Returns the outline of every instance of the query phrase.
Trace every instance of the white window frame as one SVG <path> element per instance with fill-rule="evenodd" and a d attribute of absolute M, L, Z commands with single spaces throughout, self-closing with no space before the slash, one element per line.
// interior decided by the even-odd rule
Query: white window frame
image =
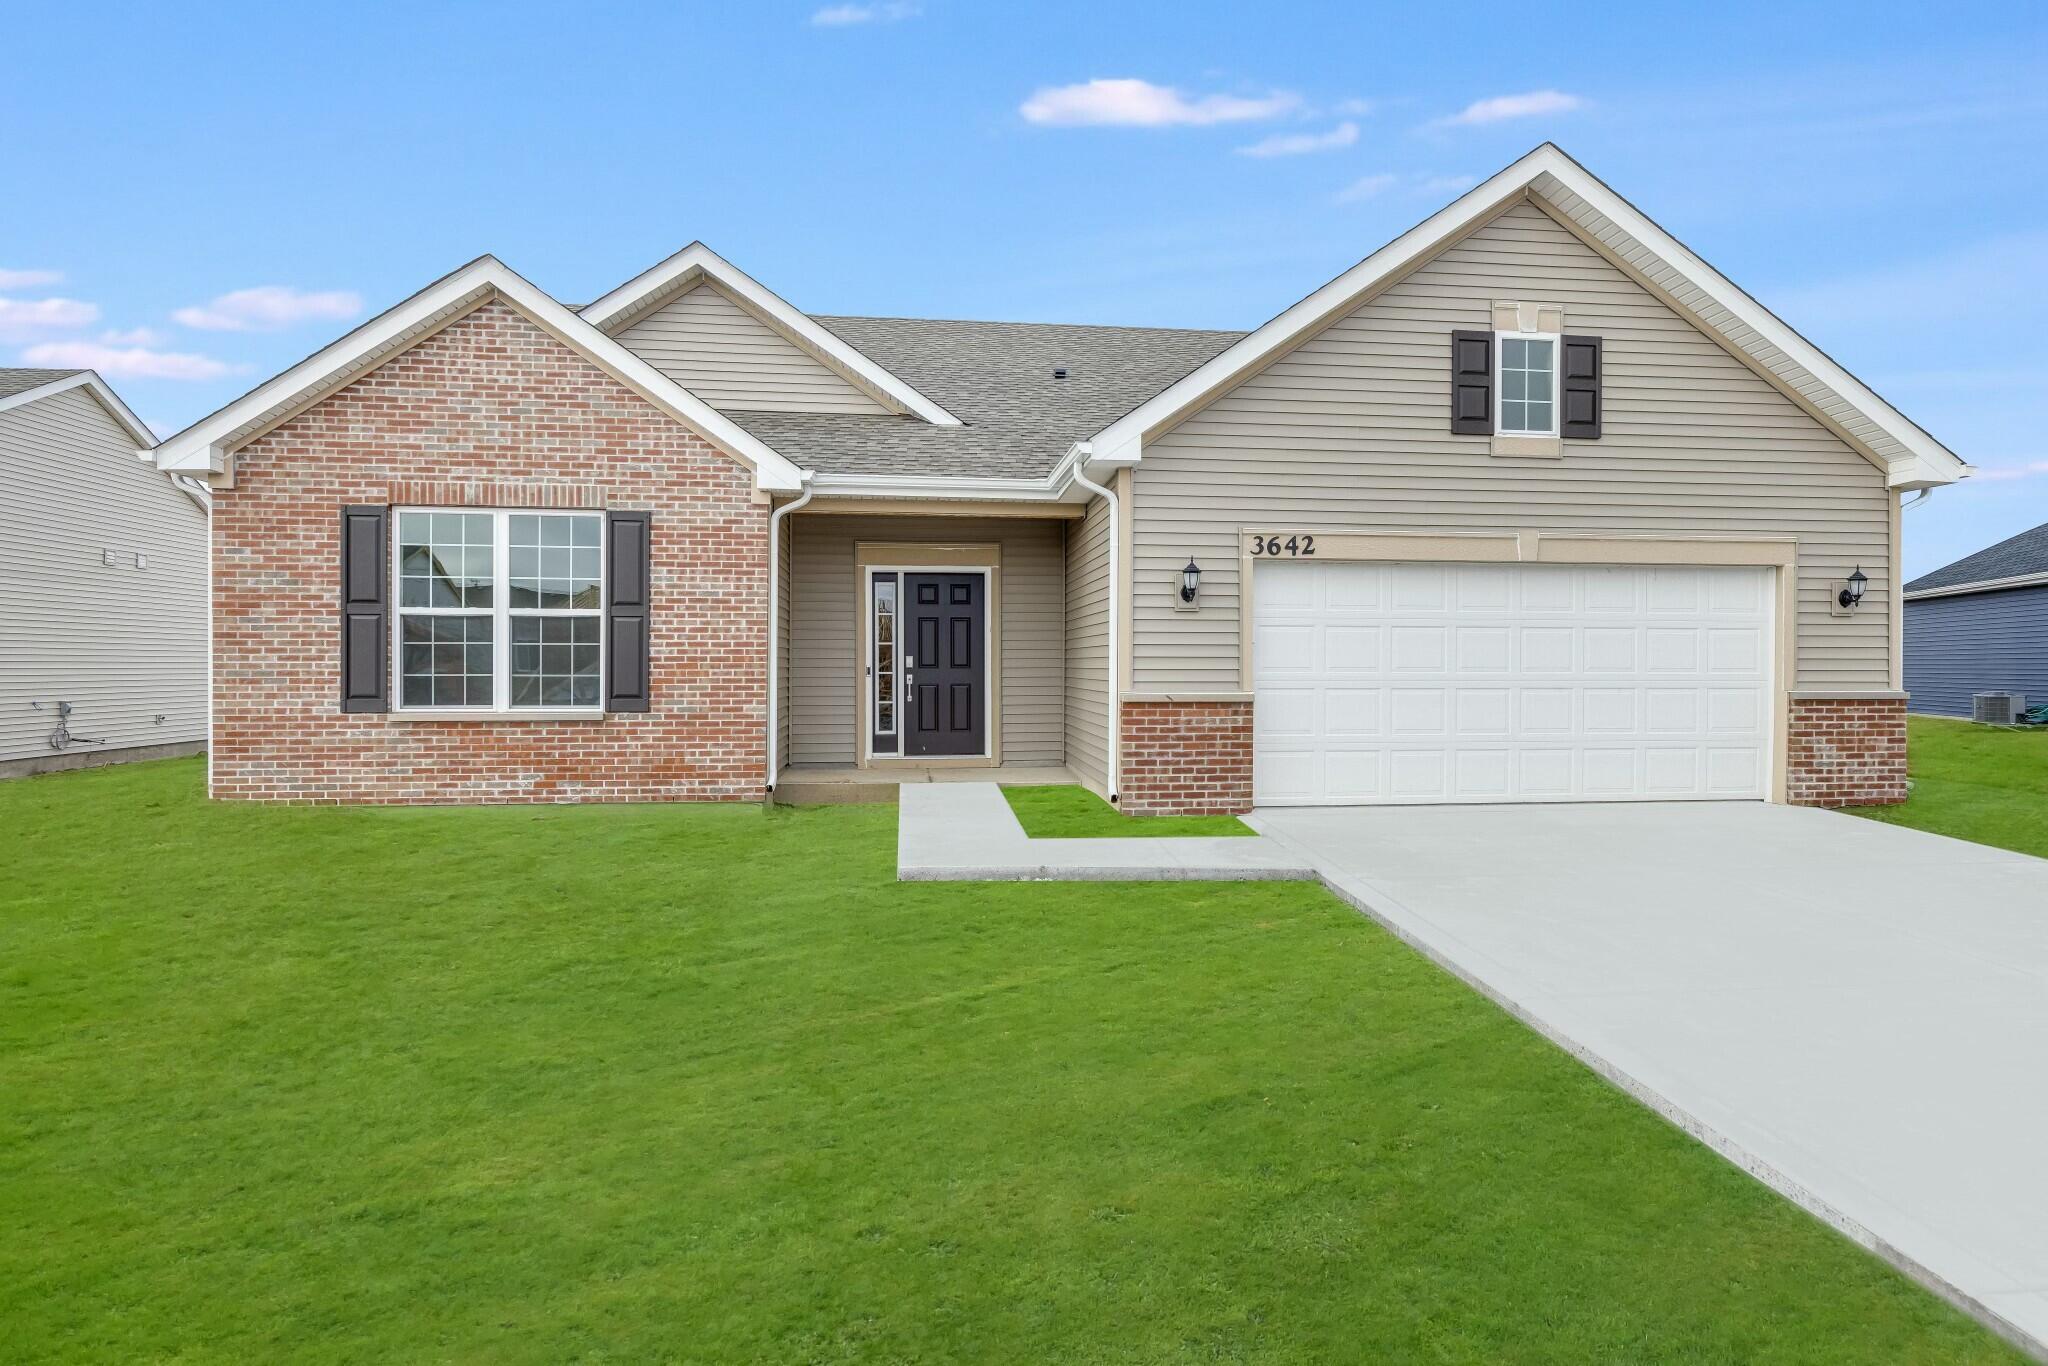
<path fill-rule="evenodd" d="M 1562 335 L 1557 333 L 1510 331 L 1496 331 L 1494 348 L 1494 432 L 1503 436 L 1557 437 L 1560 432 L 1561 371 L 1562 365 Z M 1550 426 L 1546 429 L 1508 429 L 1504 422 L 1504 407 L 1505 344 L 1508 340 L 1549 342 L 1552 346 L 1552 363 L 1550 373 Z"/>
<path fill-rule="evenodd" d="M 903 574 L 899 571 L 871 571 L 869 575 L 869 724 L 871 737 L 888 736 L 896 741 L 892 755 L 900 755 L 903 747 L 901 664 L 903 646 L 902 623 Z M 889 727 L 880 725 L 880 680 L 882 676 L 878 625 L 880 616 L 878 591 L 885 583 L 892 588 L 891 624 L 892 628 L 892 652 L 890 670 L 892 701 Z"/>
<path fill-rule="evenodd" d="M 461 506 L 396 506 L 391 509 L 389 524 L 390 679 L 391 711 L 417 717 L 517 719 L 600 718 L 606 715 L 604 666 L 608 641 L 606 573 L 609 565 L 609 519 L 600 508 L 485 508 Z M 402 606 L 401 521 L 406 514 L 436 514 L 492 517 L 493 606 L 488 612 L 467 608 Z M 594 608 L 511 608 L 510 599 L 509 519 L 516 515 L 593 517 L 598 521 L 598 607 Z M 406 616 L 486 617 L 493 619 L 493 703 L 490 707 L 404 704 L 403 621 Z M 510 697 L 511 619 L 512 615 L 540 617 L 595 617 L 599 624 L 599 701 L 594 705 L 512 706 Z"/>

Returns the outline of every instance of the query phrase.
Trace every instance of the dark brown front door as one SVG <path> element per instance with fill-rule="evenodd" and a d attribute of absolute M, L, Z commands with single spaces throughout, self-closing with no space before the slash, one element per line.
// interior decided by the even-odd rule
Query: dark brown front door
<path fill-rule="evenodd" d="M 911 573 L 904 575 L 904 653 L 907 756 L 982 755 L 986 749 L 985 577 L 979 574 Z"/>

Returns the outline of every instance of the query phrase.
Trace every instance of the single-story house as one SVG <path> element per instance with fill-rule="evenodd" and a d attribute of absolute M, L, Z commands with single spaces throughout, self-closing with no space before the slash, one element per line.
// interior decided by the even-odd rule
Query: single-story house
<path fill-rule="evenodd" d="M 0 369 L 0 578 L 9 600 L 0 614 L 0 778 L 123 760 L 196 753 L 205 741 L 207 714 L 207 490 L 201 479 L 159 471 L 154 460 L 155 436 L 92 369 Z"/>
<path fill-rule="evenodd" d="M 1896 801 L 1905 787 L 1897 573 L 1900 495 L 1963 478 L 1967 465 L 1557 148 L 1544 144 L 1249 333 L 808 315 L 701 244 L 688 247 L 580 308 L 561 304 L 489 255 L 460 268 L 163 444 L 158 461 L 214 487 L 212 793 L 231 798 L 366 802 L 759 799 L 803 773 L 1060 766 L 1134 812 L 1225 811 L 1262 803 L 1486 802 L 1739 798 L 1815 803 Z"/>
<path fill-rule="evenodd" d="M 1905 677 L 1913 712 L 1969 718 L 1975 693 L 2009 692 L 2023 695 L 2029 707 L 2048 704 L 2048 524 L 2043 524 L 1913 580 L 1905 586 Z"/>

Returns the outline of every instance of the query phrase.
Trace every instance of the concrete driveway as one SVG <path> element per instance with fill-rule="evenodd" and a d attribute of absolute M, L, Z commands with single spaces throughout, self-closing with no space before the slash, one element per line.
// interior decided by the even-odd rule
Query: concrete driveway
<path fill-rule="evenodd" d="M 1301 852 L 1339 893 L 1738 1164 L 2040 1355 L 2048 1356 L 2048 862 L 1834 813 L 1750 803 L 1258 810 L 1250 823 Z"/>

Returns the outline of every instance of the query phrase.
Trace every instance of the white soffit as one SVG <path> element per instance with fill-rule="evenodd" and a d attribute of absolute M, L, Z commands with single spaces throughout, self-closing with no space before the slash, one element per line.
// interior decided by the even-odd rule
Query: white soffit
<path fill-rule="evenodd" d="M 804 471 L 491 256 L 484 256 L 453 272 L 160 445 L 154 454 L 161 469 L 219 475 L 234 448 L 348 383 L 420 338 L 492 298 L 503 299 L 528 319 L 754 470 L 757 487 L 769 491 L 794 491 L 802 486 Z"/>
<path fill-rule="evenodd" d="M 1460 197 L 1097 434 L 1091 444 L 1101 460 L 1141 459 L 1143 441 L 1189 414 L 1347 313 L 1363 298 L 1405 273 L 1525 195 L 1536 195 L 1661 293 L 1707 332 L 1768 374 L 1883 464 L 1893 487 L 1922 487 L 1953 482 L 1970 474 L 1972 468 L 1556 147 L 1547 142 Z"/>
<path fill-rule="evenodd" d="M 701 281 L 709 280 L 774 330 L 897 413 L 913 415 L 935 425 L 959 426 L 959 419 L 698 241 L 678 252 L 579 310 L 584 320 L 611 335 Z"/>

